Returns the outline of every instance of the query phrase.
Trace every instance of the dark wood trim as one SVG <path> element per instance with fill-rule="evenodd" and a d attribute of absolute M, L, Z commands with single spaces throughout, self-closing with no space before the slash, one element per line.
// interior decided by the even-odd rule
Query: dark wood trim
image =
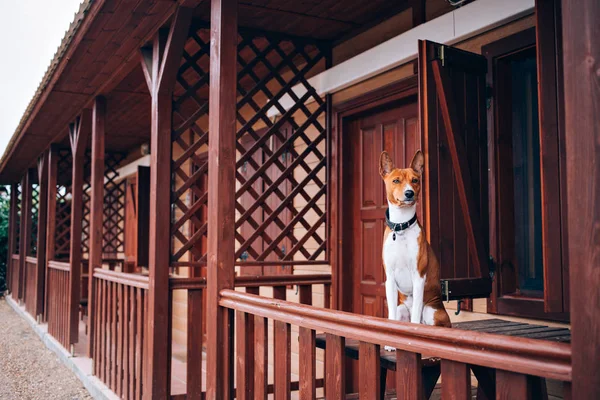
<path fill-rule="evenodd" d="M 48 272 L 49 262 L 54 259 L 55 255 L 56 212 L 57 181 L 58 167 L 58 150 L 55 145 L 51 145 L 48 151 L 48 177 L 47 208 L 48 208 L 46 230 L 46 256 L 45 275 L 46 276 L 44 294 L 44 320 L 48 320 L 48 299 Z"/>
<path fill-rule="evenodd" d="M 343 152 L 344 140 L 348 140 L 345 134 L 347 120 L 362 113 L 369 112 L 398 103 L 417 95 L 418 87 L 418 81 L 416 75 L 368 92 L 355 98 L 334 106 L 332 111 L 331 146 L 332 157 L 331 155 L 330 180 L 336 184 L 332 187 L 330 201 L 332 211 L 330 215 L 331 226 L 329 247 L 332 252 L 330 259 L 332 271 L 332 309 L 352 311 L 352 297 L 350 289 L 352 285 L 352 273 L 345 274 L 342 270 L 342 265 L 349 265 L 349 246 L 351 242 L 345 237 L 347 232 L 344 227 L 344 222 L 342 217 L 344 208 L 343 195 L 345 186 L 343 172 L 344 156 Z"/>
<path fill-rule="evenodd" d="M 32 170 L 27 170 L 22 179 L 21 184 L 20 232 L 19 251 L 20 256 L 19 269 L 19 277 L 17 295 L 18 300 L 24 300 L 26 293 L 26 264 L 25 260 L 26 256 L 30 255 L 32 219 L 31 212 L 32 188 Z"/>
<path fill-rule="evenodd" d="M 95 308 L 93 303 L 96 299 L 95 286 L 93 281 L 95 268 L 102 268 L 103 214 L 104 189 L 105 151 L 105 138 L 106 102 L 105 98 L 99 96 L 95 100 L 93 108 L 92 121 L 92 130 L 91 181 L 90 215 L 89 220 L 89 251 L 88 306 L 88 357 L 91 357 L 94 346 L 95 321 Z"/>
<path fill-rule="evenodd" d="M 91 110 L 85 108 L 81 115 L 69 127 L 69 136 L 71 144 L 72 160 L 72 176 L 71 193 L 72 197 L 71 204 L 70 239 L 70 261 L 68 309 L 68 343 L 72 345 L 78 342 L 79 324 L 79 305 L 81 296 L 80 289 L 81 285 L 82 239 L 83 205 L 83 187 L 84 159 L 87 142 L 91 131 Z"/>
<path fill-rule="evenodd" d="M 16 253 L 17 237 L 18 214 L 17 210 L 18 196 L 18 184 L 16 183 L 11 184 L 10 199 L 9 227 L 8 234 L 7 260 L 6 263 L 7 278 L 6 280 L 8 289 L 11 293 L 16 293 L 16 288 L 12 287 L 12 256 Z"/>
<path fill-rule="evenodd" d="M 559 60 L 562 56 L 560 37 L 560 26 L 556 26 L 560 18 L 559 0 L 536 0 L 536 51 L 537 60 L 539 125 L 542 199 L 558 198 L 558 201 L 542 201 L 542 220 L 544 280 L 544 311 L 549 312 L 564 312 L 569 310 L 563 306 L 569 294 L 563 291 L 564 274 L 568 275 L 568 269 L 563 271 L 563 265 L 567 265 L 562 243 L 566 239 L 562 208 L 562 204 L 566 201 L 566 192 L 561 189 L 561 178 L 565 171 L 560 155 L 560 148 L 564 143 L 562 122 L 559 107 L 563 100 L 559 98 L 559 88 L 562 84 L 562 78 L 559 74 Z"/>
<path fill-rule="evenodd" d="M 488 312 L 534 318 L 569 322 L 569 311 L 562 306 L 568 295 L 563 289 L 564 285 L 563 281 L 566 255 L 562 250 L 566 232 L 560 222 L 565 214 L 559 201 L 544 201 L 543 198 L 556 199 L 562 197 L 564 189 L 560 189 L 560 176 L 565 173 L 559 152 L 562 133 L 557 93 L 560 86 L 557 74 L 556 52 L 554 48 L 548 48 L 546 42 L 546 48 L 537 50 L 539 82 L 538 87 L 541 158 L 543 242 L 544 262 L 544 297 L 553 303 L 548 309 L 548 304 L 535 297 L 519 296 L 509 296 L 503 301 L 504 293 L 501 287 L 503 267 L 498 264 L 492 292 L 487 305 Z M 497 262 L 501 264 L 500 239 L 498 232 L 500 225 L 501 205 L 498 200 L 500 180 L 498 167 L 499 159 L 498 136 L 504 116 L 497 115 L 502 88 L 494 87 L 500 72 L 496 64 L 496 59 L 536 46 L 536 28 L 529 28 L 482 47 L 482 53 L 488 60 L 488 73 L 487 82 L 494 94 L 492 106 L 488 111 L 488 124 L 491 136 L 489 157 L 490 173 L 490 253 Z M 548 15 L 539 15 L 538 19 L 547 20 Z"/>
<path fill-rule="evenodd" d="M 37 255 L 36 276 L 36 295 L 34 317 L 36 317 L 44 312 L 45 280 L 46 250 L 46 242 L 47 244 L 46 232 L 48 209 L 48 173 L 49 151 L 47 150 L 41 154 L 38 160 L 37 173 L 39 186 L 38 193 L 38 211 L 36 257 Z"/>
<path fill-rule="evenodd" d="M 171 187 L 171 141 L 172 119 L 172 91 L 175 80 L 171 77 L 176 75 L 183 49 L 182 36 L 187 37 L 193 9 L 178 7 L 169 31 L 160 30 L 153 40 L 151 58 L 144 57 L 149 53 L 142 51 L 142 63 L 152 99 L 151 114 L 151 136 L 149 238 L 149 286 L 147 318 L 148 322 L 146 362 L 144 372 L 144 397 L 159 398 L 167 398 L 170 393 L 170 365 L 171 359 L 169 349 L 170 306 L 168 285 L 170 256 L 170 246 L 164 244 L 170 242 L 170 191 L 165 189 Z"/>
<path fill-rule="evenodd" d="M 577 196 L 567 196 L 570 291 L 573 295 L 570 300 L 572 332 L 572 370 L 573 378 L 571 399 L 589 399 L 600 398 L 600 374 L 596 373 L 600 368 L 600 290 L 600 242 L 599 238 L 600 216 L 600 127 L 598 120 L 600 113 L 600 96 L 599 75 L 600 47 L 597 42 L 600 35 L 600 3 L 596 0 L 582 0 L 576 3 L 562 0 L 562 20 L 564 76 L 564 97 L 566 152 L 567 193 L 577 193 Z"/>
<path fill-rule="evenodd" d="M 210 62 L 209 125 L 210 138 L 209 142 L 208 179 L 208 224 L 207 269 L 208 277 L 207 302 L 207 349 L 207 399 L 221 399 L 232 398 L 234 381 L 233 372 L 233 312 L 219 305 L 221 289 L 234 288 L 234 266 L 235 230 L 230 228 L 235 225 L 236 122 L 238 17 L 237 0 L 211 0 Z"/>

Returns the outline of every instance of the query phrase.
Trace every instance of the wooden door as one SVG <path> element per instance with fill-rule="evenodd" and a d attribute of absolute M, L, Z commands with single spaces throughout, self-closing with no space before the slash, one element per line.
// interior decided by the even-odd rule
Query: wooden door
<path fill-rule="evenodd" d="M 387 151 L 393 158 L 396 166 L 404 168 L 409 163 L 421 144 L 418 126 L 418 111 L 416 98 L 411 101 L 390 109 L 358 118 L 350 122 L 347 131 L 350 136 L 348 151 L 350 156 L 344 169 L 347 177 L 345 181 L 352 190 L 349 194 L 352 204 L 351 215 L 352 231 L 352 264 L 353 284 L 353 312 L 360 314 L 387 318 L 387 307 L 385 297 L 385 273 L 383 269 L 381 256 L 387 204 L 384 185 L 379 173 L 379 158 L 382 151 Z M 422 218 L 422 207 L 418 205 L 418 216 Z"/>

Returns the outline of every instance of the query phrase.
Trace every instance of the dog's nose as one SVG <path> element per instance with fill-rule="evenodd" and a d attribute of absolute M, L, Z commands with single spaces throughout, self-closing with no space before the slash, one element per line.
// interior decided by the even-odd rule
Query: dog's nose
<path fill-rule="evenodd" d="M 414 196 L 414 191 L 412 190 L 406 190 L 404 193 L 405 197 L 408 199 L 412 199 Z"/>

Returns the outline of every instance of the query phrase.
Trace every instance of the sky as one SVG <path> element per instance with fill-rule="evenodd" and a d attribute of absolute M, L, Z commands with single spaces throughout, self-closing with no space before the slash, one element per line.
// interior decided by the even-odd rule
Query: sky
<path fill-rule="evenodd" d="M 5 148 L 18 125 L 23 114 L 33 96 L 68 28 L 82 0 L 0 0 L 0 155 L 4 153 Z"/>

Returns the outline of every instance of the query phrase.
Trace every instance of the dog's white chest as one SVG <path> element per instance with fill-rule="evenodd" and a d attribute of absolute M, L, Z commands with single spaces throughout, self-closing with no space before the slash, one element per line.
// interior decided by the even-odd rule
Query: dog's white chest
<path fill-rule="evenodd" d="M 406 230 L 397 232 L 394 239 L 394 234 L 390 233 L 387 237 L 383 247 L 383 258 L 387 275 L 389 277 L 393 276 L 399 291 L 406 295 L 411 295 L 413 290 L 413 279 L 418 273 L 417 261 L 419 249 L 419 237 L 421 230 L 418 223 Z"/>

